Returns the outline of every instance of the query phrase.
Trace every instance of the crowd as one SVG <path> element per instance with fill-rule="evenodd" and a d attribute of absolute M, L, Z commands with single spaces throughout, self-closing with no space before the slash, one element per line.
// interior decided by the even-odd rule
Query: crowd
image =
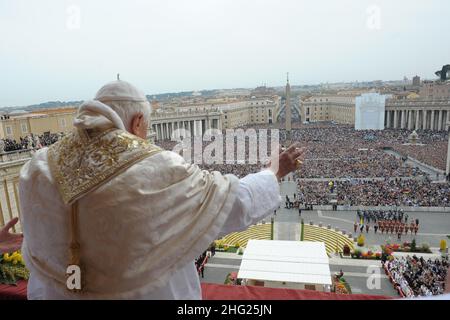
<path fill-rule="evenodd" d="M 424 146 L 407 145 L 411 131 L 387 129 L 382 131 L 363 130 L 357 131 L 351 126 L 327 124 L 294 126 L 289 137 L 285 129 L 279 129 L 280 144 L 286 146 L 291 142 L 298 142 L 307 149 L 305 160 L 295 179 L 321 178 L 342 179 L 336 182 L 337 198 L 337 205 L 388 206 L 450 206 L 450 183 L 433 183 L 426 173 L 408 165 L 400 158 L 385 152 L 386 148 L 395 149 L 404 156 L 409 155 L 423 162 L 441 167 L 445 160 L 448 135 L 446 132 L 418 131 L 419 140 Z M 298 188 L 298 201 L 303 204 L 330 205 L 330 192 L 326 182 L 301 181 Z M 210 164 L 200 163 L 200 168 L 234 174 L 240 177 L 260 170 L 265 164 L 241 164 L 236 163 L 218 163 Z M 172 150 L 177 143 L 170 141 L 158 141 L 157 144 L 166 149 Z M 258 125 L 250 128 L 259 129 L 280 128 L 280 125 Z M 244 159 L 248 160 L 250 151 L 248 142 L 245 148 Z M 203 142 L 202 150 L 208 146 L 210 142 Z M 235 158 L 237 158 L 237 150 L 235 150 Z"/>
<path fill-rule="evenodd" d="M 242 158 L 235 144 L 234 147 L 233 160 L 228 163 L 225 151 L 226 151 L 226 140 L 224 137 L 223 142 L 223 155 L 222 159 L 219 159 L 218 163 L 207 163 L 204 158 L 198 161 L 195 148 L 193 141 L 191 141 L 190 152 L 191 161 L 195 161 L 199 165 L 201 169 L 211 171 L 219 171 L 225 174 L 233 174 L 240 178 L 241 178 L 251 173 L 259 172 L 265 165 L 259 161 L 256 163 L 249 163 L 250 156 L 250 151 L 249 144 L 247 139 Z M 167 140 L 163 141 L 157 141 L 156 144 L 162 148 L 168 150 L 173 150 L 177 144 L 177 142 Z M 203 152 L 212 142 L 203 141 L 201 150 L 202 154 L 200 155 L 204 155 L 208 152 Z M 207 156 L 215 157 L 215 153 Z"/>
<path fill-rule="evenodd" d="M 293 129 L 291 133 L 291 140 L 295 141 L 299 141 L 304 145 L 308 145 L 308 152 L 307 159 L 333 158 L 344 158 L 348 157 L 352 158 L 358 150 L 366 150 L 370 153 L 377 155 L 376 150 L 380 151 L 386 148 L 390 148 L 405 156 L 409 156 L 432 166 L 445 170 L 448 141 L 448 133 L 444 131 L 438 132 L 427 130 L 417 130 L 419 138 L 418 145 L 409 145 L 410 130 L 386 129 L 381 131 L 367 130 L 355 131 L 352 126 L 338 125 L 321 126 Z M 287 136 L 285 131 L 281 129 L 280 136 L 282 141 L 286 140 Z"/>
<path fill-rule="evenodd" d="M 417 207 L 421 206 L 428 207 L 443 207 L 450 206 L 450 183 L 434 183 L 428 179 L 418 180 L 413 179 L 407 180 L 394 179 L 386 180 L 367 180 L 337 181 L 338 204 L 354 206 L 356 205 L 369 206 L 412 206 Z"/>
<path fill-rule="evenodd" d="M 380 151 L 372 151 L 370 156 L 364 155 L 358 156 L 358 152 L 356 152 L 357 157 L 347 158 L 315 159 L 311 159 L 305 162 L 303 169 L 299 173 L 299 178 L 355 178 L 378 177 L 409 177 L 418 176 L 424 174 L 419 169 L 403 165 L 403 161 L 391 155 L 386 154 Z"/>
<path fill-rule="evenodd" d="M 31 134 L 30 136 L 24 137 L 20 137 L 20 140 L 18 141 L 8 138 L 0 139 L 0 152 L 10 152 L 23 150 L 34 149 L 39 149 L 43 147 L 48 146 L 58 141 L 63 135 L 63 133 L 47 133 L 49 134 L 35 135 Z"/>
<path fill-rule="evenodd" d="M 358 206 L 403 206 L 446 207 L 450 206 L 450 183 L 433 183 L 429 179 L 417 180 L 412 179 L 408 180 L 393 179 L 375 180 L 354 180 L 347 181 L 336 181 L 337 201 L 339 205 Z M 304 181 L 306 182 L 298 182 L 299 194 L 304 195 L 304 199 L 309 203 L 321 205 L 330 205 L 330 193 L 327 182 Z"/>
<path fill-rule="evenodd" d="M 21 150 L 26 149 L 28 149 L 28 142 L 21 138 L 19 142 L 13 139 L 5 138 L 6 139 L 1 139 L 0 144 L 0 151 L 2 151 L 1 149 L 3 146 L 3 152 L 9 152 Z"/>
<path fill-rule="evenodd" d="M 377 143 L 372 143 L 372 134 L 363 134 L 345 126 L 337 126 L 331 127 L 321 126 L 292 130 L 291 141 L 297 141 L 307 148 L 306 160 L 300 172 L 300 178 L 338 178 L 387 177 L 414 177 L 424 173 L 415 168 L 406 166 L 402 160 L 384 152 Z M 250 173 L 260 169 L 262 165 L 244 167 L 240 164 L 231 165 L 227 164 L 212 165 L 204 165 L 204 169 L 217 170 L 226 173 L 234 173 L 241 174 Z M 161 148 L 172 150 L 177 143 L 169 140 L 156 142 Z M 280 145 L 288 145 L 286 130 L 280 130 Z M 250 153 L 250 145 L 247 138 L 245 149 L 244 159 L 248 160 Z M 212 142 L 203 142 L 202 151 Z M 264 127 L 259 126 L 252 129 L 258 130 Z M 224 138 L 224 150 L 226 150 L 226 139 Z M 194 151 L 193 142 L 190 149 Z M 237 157 L 237 150 L 235 150 L 235 160 Z M 195 158 L 192 152 L 191 159 Z M 272 131 L 268 130 L 269 136 Z"/>
<path fill-rule="evenodd" d="M 443 294 L 445 291 L 445 281 L 447 274 L 449 265 L 448 260 L 430 259 L 426 260 L 421 257 L 419 258 L 415 256 L 406 256 L 408 257 L 396 258 L 390 261 L 388 260 L 383 263 L 386 269 L 390 274 L 395 285 L 398 286 L 406 297 L 410 297 L 429 296 Z"/>
<path fill-rule="evenodd" d="M 429 144 L 421 146 L 409 145 L 400 145 L 400 144 L 393 146 L 393 149 L 403 155 L 412 157 L 423 163 L 427 164 L 439 169 L 444 170 L 446 169 L 446 157 L 448 144 L 448 140 L 446 141 L 439 141 Z"/>

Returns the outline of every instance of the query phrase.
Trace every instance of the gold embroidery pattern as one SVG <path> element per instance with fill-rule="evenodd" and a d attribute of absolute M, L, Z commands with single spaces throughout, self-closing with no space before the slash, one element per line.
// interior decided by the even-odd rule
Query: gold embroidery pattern
<path fill-rule="evenodd" d="M 140 160 L 163 150 L 160 148 L 147 142 L 147 141 L 122 130 L 114 129 L 110 129 L 91 139 L 88 139 L 76 130 L 66 136 L 60 141 L 49 147 L 48 154 L 49 166 L 64 202 L 69 205 L 84 195 L 105 183 L 124 170 Z"/>

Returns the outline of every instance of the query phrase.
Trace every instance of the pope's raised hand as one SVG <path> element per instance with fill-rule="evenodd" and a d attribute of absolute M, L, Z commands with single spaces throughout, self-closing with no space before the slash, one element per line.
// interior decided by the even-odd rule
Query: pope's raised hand
<path fill-rule="evenodd" d="M 303 163 L 305 154 L 306 148 L 301 148 L 299 142 L 293 144 L 288 148 L 280 153 L 278 159 L 278 163 L 271 161 L 269 169 L 274 172 L 278 180 L 280 180 L 286 175 L 293 171 L 297 170 L 301 165 Z"/>

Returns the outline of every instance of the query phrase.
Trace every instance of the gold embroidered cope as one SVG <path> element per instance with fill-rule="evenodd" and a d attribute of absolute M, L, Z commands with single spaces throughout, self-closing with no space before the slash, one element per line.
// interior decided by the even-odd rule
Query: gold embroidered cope
<path fill-rule="evenodd" d="M 108 181 L 135 163 L 163 150 L 158 147 L 144 140 L 125 131 L 114 128 L 100 133 L 91 138 L 85 130 L 75 130 L 58 142 L 49 147 L 48 154 L 49 166 L 63 200 L 67 204 L 71 204 L 86 194 L 92 191 Z"/>

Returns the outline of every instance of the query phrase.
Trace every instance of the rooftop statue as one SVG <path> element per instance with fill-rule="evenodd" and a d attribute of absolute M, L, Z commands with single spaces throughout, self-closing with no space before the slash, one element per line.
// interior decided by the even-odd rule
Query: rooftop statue
<path fill-rule="evenodd" d="M 444 65 L 440 71 L 435 72 L 436 75 L 439 76 L 441 81 L 447 81 L 448 79 L 448 73 L 450 73 L 450 64 L 446 64 L 448 65 Z"/>

